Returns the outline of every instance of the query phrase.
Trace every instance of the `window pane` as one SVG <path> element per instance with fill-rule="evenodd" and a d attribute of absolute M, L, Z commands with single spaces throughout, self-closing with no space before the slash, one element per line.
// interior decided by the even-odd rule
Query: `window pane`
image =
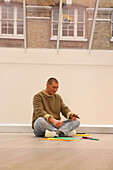
<path fill-rule="evenodd" d="M 23 27 L 23 23 L 24 22 L 21 21 L 17 22 L 17 27 Z"/>
<path fill-rule="evenodd" d="M 13 19 L 14 17 L 14 7 L 10 6 L 12 7 L 8 7 L 8 17 L 9 19 Z"/>
<path fill-rule="evenodd" d="M 78 9 L 78 22 L 84 22 L 84 11 L 82 9 Z"/>
<path fill-rule="evenodd" d="M 2 21 L 2 27 L 7 27 L 7 21 Z"/>
<path fill-rule="evenodd" d="M 62 26 L 63 29 L 68 29 L 69 25 L 69 23 L 63 23 Z"/>
<path fill-rule="evenodd" d="M 11 7 L 7 7 L 9 8 L 9 12 L 12 13 L 14 13 L 14 7 L 13 6 L 9 6 Z"/>
<path fill-rule="evenodd" d="M 21 21 L 17 22 L 17 34 L 23 34 L 23 23 L 24 22 Z"/>
<path fill-rule="evenodd" d="M 14 22 L 13 21 L 9 21 L 8 23 L 8 27 L 13 27 L 14 26 Z"/>
<path fill-rule="evenodd" d="M 53 12 L 54 15 L 58 15 L 59 13 L 59 9 L 54 9 Z"/>
<path fill-rule="evenodd" d="M 17 34 L 23 34 L 23 28 L 17 28 Z"/>
<path fill-rule="evenodd" d="M 82 9 L 78 9 L 78 15 L 84 15 L 84 11 Z"/>
<path fill-rule="evenodd" d="M 55 37 L 58 33 L 58 23 L 53 23 L 53 35 L 55 35 Z"/>
<path fill-rule="evenodd" d="M 17 15 L 17 19 L 23 19 L 23 13 L 18 13 Z"/>
<path fill-rule="evenodd" d="M 3 19 L 7 19 L 7 13 L 2 13 L 2 17 Z"/>
<path fill-rule="evenodd" d="M 7 34 L 7 28 L 2 28 L 2 34 Z"/>
<path fill-rule="evenodd" d="M 14 18 L 14 14 L 13 13 L 9 13 L 8 16 L 9 19 L 13 19 Z"/>
<path fill-rule="evenodd" d="M 69 32 L 69 36 L 74 36 L 74 31 L 72 30 L 70 31 Z"/>
<path fill-rule="evenodd" d="M 74 23 L 70 23 L 69 28 L 69 29 L 73 29 L 74 31 Z"/>
<path fill-rule="evenodd" d="M 23 8 L 22 7 L 18 7 L 17 10 L 19 13 L 23 13 Z"/>
<path fill-rule="evenodd" d="M 78 22 L 84 22 L 84 16 L 78 16 Z"/>
<path fill-rule="evenodd" d="M 13 34 L 14 32 L 13 28 L 8 28 L 8 34 Z"/>
<path fill-rule="evenodd" d="M 53 29 L 58 29 L 58 23 L 53 23 Z"/>
<path fill-rule="evenodd" d="M 83 36 L 83 24 L 77 24 L 77 36 Z"/>
<path fill-rule="evenodd" d="M 63 14 L 68 15 L 68 9 L 63 8 L 65 9 L 63 9 Z"/>
<path fill-rule="evenodd" d="M 53 17 L 53 21 L 58 21 L 59 20 L 59 16 L 58 15 L 54 15 Z"/>
<path fill-rule="evenodd" d="M 7 12 L 7 7 L 6 6 L 2 6 L 2 12 Z"/>
<path fill-rule="evenodd" d="M 77 27 L 77 29 L 82 30 L 83 30 L 83 24 L 78 24 Z"/>
<path fill-rule="evenodd" d="M 18 7 L 17 10 L 17 19 L 23 19 L 23 8 L 22 7 Z"/>
<path fill-rule="evenodd" d="M 83 31 L 77 31 L 77 36 L 83 37 Z"/>
<path fill-rule="evenodd" d="M 58 35 L 58 30 L 53 30 L 53 35 L 56 36 Z"/>
<path fill-rule="evenodd" d="M 54 9 L 53 12 L 53 21 L 58 21 L 59 19 L 59 10 L 58 9 Z"/>
<path fill-rule="evenodd" d="M 69 27 L 69 36 L 74 36 L 74 24 L 71 24 Z"/>
<path fill-rule="evenodd" d="M 62 30 L 62 34 L 63 36 L 67 36 L 67 30 Z"/>
<path fill-rule="evenodd" d="M 74 36 L 74 24 L 70 23 L 63 23 L 62 26 L 62 36 Z"/>
<path fill-rule="evenodd" d="M 69 11 L 69 15 L 74 17 L 74 9 L 70 9 Z"/>
<path fill-rule="evenodd" d="M 2 6 L 2 18 L 5 18 L 3 19 L 7 18 L 7 7 L 6 6 Z"/>

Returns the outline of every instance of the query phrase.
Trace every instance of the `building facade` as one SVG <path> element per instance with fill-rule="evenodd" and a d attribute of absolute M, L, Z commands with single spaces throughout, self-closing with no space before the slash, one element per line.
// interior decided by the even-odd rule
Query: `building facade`
<path fill-rule="evenodd" d="M 26 4 L 25 9 L 23 5 L 23 0 L 1 0 L 0 3 L 0 47 L 9 47 L 24 48 L 24 42 L 26 41 L 27 48 L 48 48 L 52 49 L 57 47 L 58 26 L 59 18 L 59 0 L 26 0 Z M 66 49 L 64 48 L 77 49 L 88 49 L 92 26 L 93 18 L 94 14 L 95 0 L 79 0 L 79 3 L 77 0 L 73 0 L 71 5 L 70 0 L 63 0 L 61 16 L 61 20 L 60 41 L 59 48 Z M 94 49 L 104 49 L 113 50 L 113 0 L 100 0 L 94 33 L 92 47 Z M 24 22 L 26 19 L 26 30 L 24 28 Z M 27 34 L 23 34 L 25 30 Z M 25 19 L 24 14 L 26 17 Z"/>

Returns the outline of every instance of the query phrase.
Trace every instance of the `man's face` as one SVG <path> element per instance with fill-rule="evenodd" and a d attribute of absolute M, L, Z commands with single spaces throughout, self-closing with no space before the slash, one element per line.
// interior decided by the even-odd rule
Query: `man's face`
<path fill-rule="evenodd" d="M 53 80 L 52 84 L 49 85 L 47 82 L 47 88 L 46 89 L 49 95 L 53 95 L 57 92 L 59 85 L 58 87 L 58 83 L 55 83 Z"/>

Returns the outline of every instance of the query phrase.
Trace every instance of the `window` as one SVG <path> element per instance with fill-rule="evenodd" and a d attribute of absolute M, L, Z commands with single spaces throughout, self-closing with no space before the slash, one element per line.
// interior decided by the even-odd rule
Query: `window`
<path fill-rule="evenodd" d="M 19 37 L 23 36 L 23 7 L 17 6 L 19 7 L 15 6 L 1 6 L 0 9 L 1 13 L 0 14 L 0 36 L 7 37 Z"/>
<path fill-rule="evenodd" d="M 61 33 L 61 38 L 76 39 L 80 38 L 81 39 L 85 38 L 85 11 L 86 10 L 82 9 L 66 8 L 62 10 L 62 16 Z M 58 35 L 58 29 L 59 13 L 59 9 L 53 9 L 52 16 L 52 37 L 54 37 Z"/>

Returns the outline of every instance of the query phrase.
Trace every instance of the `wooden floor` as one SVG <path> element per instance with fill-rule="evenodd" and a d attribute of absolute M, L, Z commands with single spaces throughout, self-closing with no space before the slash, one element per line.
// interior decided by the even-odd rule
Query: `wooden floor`
<path fill-rule="evenodd" d="M 31 133 L 1 133 L 0 136 L 0 170 L 113 170 L 113 134 L 94 134 L 90 135 L 90 136 L 101 139 L 98 141 L 87 140 L 66 142 L 62 141 L 42 141 L 37 138 Z"/>

